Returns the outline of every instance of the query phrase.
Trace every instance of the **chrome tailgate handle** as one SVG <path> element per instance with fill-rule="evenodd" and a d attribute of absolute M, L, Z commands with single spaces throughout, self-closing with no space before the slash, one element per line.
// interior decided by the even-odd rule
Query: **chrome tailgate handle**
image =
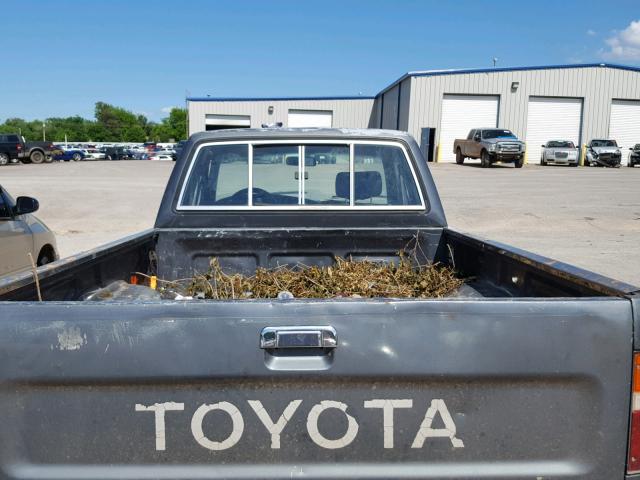
<path fill-rule="evenodd" d="M 330 326 L 284 326 L 282 327 L 266 327 L 261 331 L 260 340 L 260 348 L 265 349 L 306 348 L 337 348 L 337 337 L 336 330 Z"/>

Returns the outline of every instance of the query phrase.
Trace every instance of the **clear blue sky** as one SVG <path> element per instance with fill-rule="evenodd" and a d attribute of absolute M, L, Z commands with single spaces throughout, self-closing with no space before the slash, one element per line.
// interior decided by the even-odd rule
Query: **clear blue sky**
<path fill-rule="evenodd" d="M 408 70 L 418 69 L 488 67 L 496 56 L 500 67 L 608 61 L 614 63 L 640 65 L 640 4 L 639 0 L 589 1 L 403 1 L 228 1 L 96 1 L 58 1 L 2 0 L 2 73 L 0 77 L 0 121 L 15 116 L 29 119 L 78 114 L 92 119 L 94 102 L 103 101 L 122 106 L 155 120 L 164 116 L 162 108 L 184 105 L 185 92 L 193 96 L 310 96 L 374 94 Z"/>

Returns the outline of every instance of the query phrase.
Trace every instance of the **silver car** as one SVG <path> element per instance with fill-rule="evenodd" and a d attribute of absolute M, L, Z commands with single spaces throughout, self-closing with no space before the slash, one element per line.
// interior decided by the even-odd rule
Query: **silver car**
<path fill-rule="evenodd" d="M 586 166 L 597 166 L 618 168 L 621 166 L 622 156 L 622 152 L 616 141 L 612 139 L 593 139 L 587 146 L 585 162 Z"/>
<path fill-rule="evenodd" d="M 542 146 L 541 161 L 541 165 L 558 164 L 574 166 L 578 166 L 579 159 L 578 150 L 573 142 L 565 140 L 551 140 Z"/>
<path fill-rule="evenodd" d="M 0 185 L 0 276 L 19 272 L 31 267 L 31 262 L 28 254 L 31 253 L 35 263 L 40 266 L 58 259 L 57 247 L 54 235 L 47 226 L 32 214 L 40 207 L 36 199 L 29 197 L 19 197 L 15 201 Z"/>

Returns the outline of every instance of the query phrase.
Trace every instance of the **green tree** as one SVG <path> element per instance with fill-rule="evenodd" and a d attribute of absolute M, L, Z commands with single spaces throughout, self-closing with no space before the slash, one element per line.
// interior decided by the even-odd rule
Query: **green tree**
<path fill-rule="evenodd" d="M 165 142 L 172 141 L 177 141 L 186 139 L 187 118 L 187 110 L 180 108 L 172 108 L 168 117 L 162 119 L 161 123 L 153 125 L 151 137 L 155 141 Z"/>
<path fill-rule="evenodd" d="M 172 129 L 173 137 L 175 141 L 186 140 L 187 136 L 187 110 L 183 108 L 173 108 L 170 113 L 169 119 L 169 123 Z"/>
<path fill-rule="evenodd" d="M 114 106 L 103 102 L 96 102 L 95 107 L 95 120 L 89 120 L 79 116 L 63 117 L 54 117 L 44 120 L 46 127 L 46 139 L 56 142 L 63 142 L 66 138 L 71 142 L 83 141 L 106 142 L 143 142 L 151 138 L 157 141 L 179 140 L 186 138 L 186 109 L 173 108 L 168 117 L 157 123 L 151 122 L 143 115 L 135 114 L 123 108 Z M 43 126 L 43 120 L 26 121 L 20 118 L 10 118 L 0 125 L 0 133 L 20 133 L 28 140 L 42 140 Z"/>
<path fill-rule="evenodd" d="M 47 138 L 48 138 L 54 141 L 62 141 L 66 138 L 71 141 L 85 141 L 89 140 L 88 131 L 89 126 L 92 122 L 79 116 L 71 116 L 73 117 L 59 118 L 49 118 L 46 120 Z"/>
<path fill-rule="evenodd" d="M 129 142 L 144 142 L 147 137 L 145 130 L 141 125 L 136 124 L 129 126 L 125 127 L 122 133 L 122 141 Z"/>
<path fill-rule="evenodd" d="M 10 118 L 0 125 L 0 133 L 16 133 L 21 134 L 28 140 L 42 140 L 42 121 L 36 120 L 29 122 L 19 118 Z"/>
<path fill-rule="evenodd" d="M 147 120 L 145 116 L 141 115 L 137 115 L 125 109 L 102 102 L 97 102 L 95 106 L 95 113 L 96 123 L 101 126 L 107 137 L 112 141 L 144 142 L 147 137 Z"/>
<path fill-rule="evenodd" d="M 104 126 L 95 122 L 90 122 L 87 128 L 87 140 L 94 142 L 102 142 L 113 141 L 110 137 L 108 132 Z"/>

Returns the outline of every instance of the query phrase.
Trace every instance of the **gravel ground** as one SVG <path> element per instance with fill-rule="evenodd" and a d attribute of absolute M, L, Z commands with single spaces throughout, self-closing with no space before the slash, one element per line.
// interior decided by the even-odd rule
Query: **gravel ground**
<path fill-rule="evenodd" d="M 163 161 L 98 161 L 94 162 L 58 162 L 41 165 L 20 165 L 0 167 L 0 183 L 14 198 L 20 195 L 34 196 L 40 203 L 40 209 L 36 214 L 56 235 L 60 255 L 64 257 L 92 248 L 130 234 L 152 227 L 163 192 L 174 163 Z"/>
<path fill-rule="evenodd" d="M 622 168 L 618 169 L 527 166 L 521 170 L 508 166 L 496 166 L 490 169 L 482 169 L 474 165 L 439 164 L 432 168 L 449 224 L 453 228 L 509 244 L 640 286 L 640 168 Z"/>
<path fill-rule="evenodd" d="M 431 167 L 451 226 L 456 229 L 500 241 L 604 274 L 640 286 L 640 168 L 608 169 L 528 166 L 517 170 L 507 165 L 482 170 L 475 165 L 438 164 Z M 21 165 L 0 167 L 0 184 L 14 196 L 30 195 L 39 199 L 41 207 L 37 215 L 56 233 L 61 256 L 67 256 L 152 226 L 173 162 L 122 161 L 118 162 L 103 162 L 55 163 L 47 165 Z"/>

